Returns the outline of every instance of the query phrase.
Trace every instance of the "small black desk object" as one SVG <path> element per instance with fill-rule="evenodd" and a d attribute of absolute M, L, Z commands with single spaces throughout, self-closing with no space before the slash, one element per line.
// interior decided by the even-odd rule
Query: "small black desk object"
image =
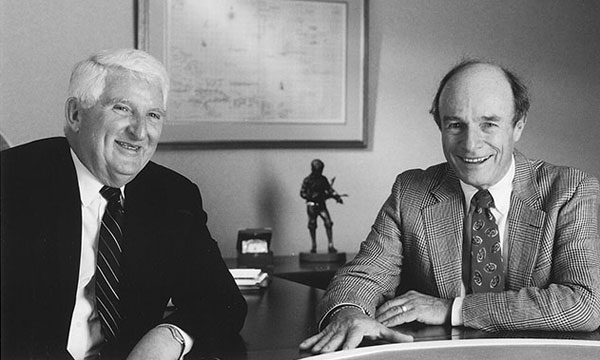
<path fill-rule="evenodd" d="M 273 264 L 273 254 L 270 248 L 272 234 L 272 230 L 269 228 L 250 228 L 248 229 L 243 229 L 238 231 L 237 248 L 238 256 L 237 258 L 239 267 L 244 267 L 265 268 Z"/>

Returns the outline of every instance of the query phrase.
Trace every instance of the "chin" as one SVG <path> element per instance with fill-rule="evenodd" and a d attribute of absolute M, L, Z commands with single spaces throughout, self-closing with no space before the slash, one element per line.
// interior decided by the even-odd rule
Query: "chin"
<path fill-rule="evenodd" d="M 460 179 L 465 183 L 475 187 L 480 188 L 487 185 L 488 183 L 486 179 L 478 178 L 480 177 L 468 176 L 459 176 Z"/>

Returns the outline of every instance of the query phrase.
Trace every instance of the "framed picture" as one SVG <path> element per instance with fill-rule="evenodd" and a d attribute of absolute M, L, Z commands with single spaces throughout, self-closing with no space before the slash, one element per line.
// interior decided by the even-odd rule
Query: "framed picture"
<path fill-rule="evenodd" d="M 210 146 L 351 147 L 365 147 L 367 142 L 366 103 L 366 28 L 367 14 L 365 0 L 138 0 L 138 47 L 163 61 L 171 76 L 171 89 L 161 144 L 181 144 Z"/>

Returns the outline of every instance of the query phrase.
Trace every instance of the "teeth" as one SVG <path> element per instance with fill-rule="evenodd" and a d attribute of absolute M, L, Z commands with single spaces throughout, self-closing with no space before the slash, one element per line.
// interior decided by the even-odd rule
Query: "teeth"
<path fill-rule="evenodd" d="M 464 161 L 468 163 L 479 163 L 484 161 L 488 159 L 489 157 L 488 155 L 487 157 L 473 158 L 463 158 Z"/>
<path fill-rule="evenodd" d="M 117 142 L 118 144 L 126 149 L 131 150 L 137 150 L 141 147 L 137 146 L 134 146 L 124 142 L 118 141 Z"/>

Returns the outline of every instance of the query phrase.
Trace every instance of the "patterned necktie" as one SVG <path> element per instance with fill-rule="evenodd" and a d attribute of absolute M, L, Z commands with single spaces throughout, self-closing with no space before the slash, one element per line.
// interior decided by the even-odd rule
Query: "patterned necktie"
<path fill-rule="evenodd" d="M 498 292 L 503 291 L 504 286 L 503 262 L 498 227 L 490 208 L 494 206 L 494 200 L 488 190 L 480 190 L 475 195 L 471 204 L 474 209 L 471 221 L 471 278 L 470 285 L 473 293 L 492 292 Z"/>
<path fill-rule="evenodd" d="M 96 291 L 97 309 L 101 320 L 103 333 L 106 341 L 111 340 L 117 336 L 122 318 L 120 311 L 120 303 L 119 288 L 121 273 L 120 263 L 122 251 L 124 215 L 124 211 L 121 201 L 121 189 L 104 186 L 100 191 L 101 195 L 108 201 L 102 220 L 99 239 L 97 262 L 96 281 Z"/>

